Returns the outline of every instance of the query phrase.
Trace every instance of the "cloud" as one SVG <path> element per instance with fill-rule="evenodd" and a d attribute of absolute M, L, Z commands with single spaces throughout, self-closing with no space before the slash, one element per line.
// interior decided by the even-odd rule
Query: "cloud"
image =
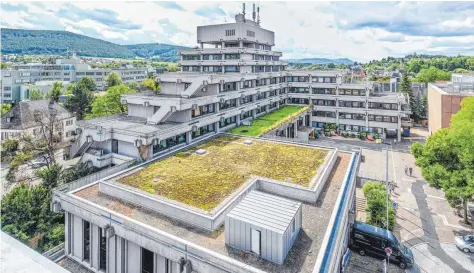
<path fill-rule="evenodd" d="M 58 13 L 61 17 L 73 20 L 81 20 L 87 18 L 98 22 L 104 25 L 121 29 L 131 30 L 136 29 L 140 29 L 141 26 L 132 22 L 123 20 L 119 20 L 117 13 L 111 10 L 105 9 L 98 9 L 88 10 L 77 8 L 69 8 L 60 10 Z"/>
<path fill-rule="evenodd" d="M 205 7 L 201 7 L 194 11 L 195 14 L 200 16 L 207 17 L 211 17 L 221 16 L 225 16 L 226 14 L 220 7 L 216 6 L 213 7 L 209 6 L 203 6 Z"/>
<path fill-rule="evenodd" d="M 185 9 L 181 6 L 175 2 L 164 1 L 162 2 L 154 2 L 157 4 L 167 9 L 172 9 L 181 11 L 185 11 Z"/>
<path fill-rule="evenodd" d="M 13 4 L 15 5 L 8 3 L 1 3 L 1 8 L 4 12 L 7 11 L 26 11 L 29 9 L 25 6 L 20 4 Z"/>
<path fill-rule="evenodd" d="M 455 55 L 459 54 L 474 55 L 474 2 L 327 2 L 269 2 L 261 1 L 260 6 L 261 27 L 275 32 L 275 43 L 274 50 L 283 52 L 286 59 L 318 57 L 333 58 L 349 58 L 355 61 L 367 61 L 392 56 L 401 56 L 415 52 L 420 53 Z M 235 14 L 241 12 L 242 6 L 241 2 L 206 2 L 194 1 L 170 2 L 95 1 L 45 2 L 2 3 L 1 26 L 12 28 L 65 30 L 120 44 L 156 43 L 167 43 L 193 47 L 197 41 L 196 26 L 231 23 Z M 247 18 L 251 17 L 251 5 L 247 5 Z"/>

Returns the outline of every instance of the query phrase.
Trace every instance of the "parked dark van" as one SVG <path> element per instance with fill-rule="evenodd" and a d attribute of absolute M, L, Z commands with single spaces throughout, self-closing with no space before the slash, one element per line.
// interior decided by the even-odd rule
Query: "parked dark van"
<path fill-rule="evenodd" d="M 385 248 L 390 247 L 393 253 L 390 256 L 390 262 L 393 263 L 398 264 L 400 268 L 404 269 L 413 266 L 414 262 L 414 259 L 412 251 L 402 244 L 399 243 L 397 239 L 391 231 L 356 221 L 351 232 L 351 238 L 350 245 L 352 249 L 356 251 L 361 255 L 370 255 L 382 259 L 386 258 Z"/>

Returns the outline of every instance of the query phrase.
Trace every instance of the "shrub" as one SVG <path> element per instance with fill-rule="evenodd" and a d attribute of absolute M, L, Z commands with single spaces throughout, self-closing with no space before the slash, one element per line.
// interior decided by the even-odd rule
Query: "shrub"
<path fill-rule="evenodd" d="M 8 152 L 14 152 L 18 150 L 19 145 L 19 141 L 18 140 L 10 139 L 6 139 L 2 144 L 2 150 Z"/>
<path fill-rule="evenodd" d="M 368 214 L 367 223 L 376 226 L 383 228 L 386 228 L 385 224 L 386 220 L 386 195 L 387 193 L 384 184 L 377 182 L 368 182 L 364 184 L 362 189 L 367 200 L 367 208 L 366 210 Z M 395 224 L 395 211 L 391 205 L 389 207 L 389 224 L 388 229 L 393 231 Z M 390 196 L 389 198 L 389 204 L 391 204 Z"/>

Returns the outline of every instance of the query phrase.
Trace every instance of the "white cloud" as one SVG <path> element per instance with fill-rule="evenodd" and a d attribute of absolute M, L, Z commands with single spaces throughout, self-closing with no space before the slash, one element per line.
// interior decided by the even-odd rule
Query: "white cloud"
<path fill-rule="evenodd" d="M 470 49 L 474 40 L 474 4 L 467 2 L 460 3 L 402 2 L 395 3 L 377 2 L 260 2 L 262 26 L 275 32 L 276 45 L 273 49 L 285 52 L 283 58 L 300 58 L 315 57 L 342 58 L 346 57 L 356 61 L 365 61 L 390 56 L 399 56 L 415 52 L 435 52 L 439 54 L 474 54 Z M 170 43 L 187 46 L 196 46 L 196 26 L 232 22 L 236 13 L 241 11 L 242 2 L 201 2 L 197 1 L 177 2 L 183 8 L 172 8 L 150 2 L 94 1 L 90 2 L 23 2 L 8 10 L 2 11 L 2 26 L 9 27 L 39 29 L 47 29 L 51 28 L 70 31 L 122 44 L 148 43 L 153 42 Z M 111 14 L 104 19 L 100 17 L 90 19 L 83 15 L 97 11 Z M 252 5 L 247 2 L 247 18 L 251 16 Z M 39 18 L 33 24 L 30 18 Z M 80 14 L 79 18 L 71 18 Z"/>

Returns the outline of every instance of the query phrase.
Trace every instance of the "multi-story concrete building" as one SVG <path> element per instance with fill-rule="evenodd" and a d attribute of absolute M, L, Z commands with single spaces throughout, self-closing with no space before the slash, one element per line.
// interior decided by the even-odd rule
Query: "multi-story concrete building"
<path fill-rule="evenodd" d="M 326 124 L 334 124 L 342 131 L 373 131 L 385 135 L 385 130 L 395 130 L 400 138 L 402 119 L 409 116 L 408 99 L 400 94 L 373 94 L 371 84 L 347 84 L 347 71 L 286 71 L 286 63 L 279 60 L 281 53 L 273 51 L 274 33 L 262 28 L 254 13 L 253 20 L 246 19 L 244 13 L 236 15 L 236 23 L 198 27 L 198 49 L 182 51 L 181 72 L 160 75 L 161 90 L 158 95 L 143 93 L 125 95 L 120 98 L 128 107 L 128 114 L 80 121 L 76 139 L 71 148 L 71 156 L 80 155 L 92 150 L 100 153 L 87 153 L 88 160 L 99 162 L 108 155 L 120 155 L 147 162 L 88 185 L 64 185 L 54 191 L 52 210 L 66 212 L 66 234 L 65 251 L 67 256 L 95 272 L 310 272 L 340 272 L 346 263 L 349 232 L 353 223 L 355 182 L 360 154 L 306 145 L 297 145 L 261 139 L 220 136 L 225 131 L 286 105 L 313 106 L 290 126 L 297 132 L 300 126 L 320 127 Z M 316 148 L 326 156 L 309 183 L 295 185 L 295 178 L 289 175 L 282 181 L 264 173 L 256 177 L 254 168 L 262 153 L 278 158 L 288 158 L 288 153 L 281 154 L 278 149 L 294 149 L 292 163 L 313 156 L 297 156 Z M 228 180 L 242 180 L 240 186 L 224 187 L 228 193 L 213 207 L 205 209 L 197 204 L 200 193 L 213 195 L 213 191 Z M 196 188 L 159 191 L 155 186 L 174 187 L 167 178 L 183 174 L 178 183 L 193 183 L 204 178 L 204 183 Z M 222 174 L 236 172 L 237 176 L 222 179 Z M 258 170 L 276 168 L 268 164 Z M 250 152 L 254 148 L 261 152 L 257 155 Z M 304 166 L 308 163 L 297 162 L 294 166 Z M 277 165 L 276 170 L 288 170 Z M 203 164 L 197 167 L 186 164 Z"/>
<path fill-rule="evenodd" d="M 278 60 L 282 53 L 271 50 L 274 43 L 274 33 L 260 27 L 259 22 L 246 19 L 243 14 L 238 14 L 234 23 L 198 27 L 198 41 L 201 45 L 198 49 L 182 51 L 181 72 L 160 75 L 157 79 L 161 84 L 161 91 L 157 95 L 141 93 L 122 96 L 122 103 L 128 105 L 128 115 L 87 120 L 78 122 L 82 131 L 72 149 L 71 156 L 83 153 L 90 147 L 108 152 L 118 153 L 141 160 L 147 160 L 167 151 L 197 141 L 205 135 L 228 130 L 239 125 L 244 121 L 251 120 L 285 105 L 313 105 L 312 111 L 306 117 L 304 126 L 322 127 L 326 124 L 333 124 L 341 131 L 355 132 L 364 131 L 377 134 L 382 138 L 391 133 L 400 140 L 402 127 L 410 127 L 409 118 L 410 113 L 408 98 L 402 93 L 374 92 L 371 83 L 359 84 L 348 84 L 350 77 L 347 71 L 286 71 L 286 63 Z"/>
<path fill-rule="evenodd" d="M 443 83 L 430 83 L 428 86 L 428 121 L 429 133 L 432 134 L 438 130 L 443 128 L 447 128 L 450 126 L 450 122 L 452 115 L 458 112 L 461 107 L 461 101 L 468 96 L 474 96 L 474 77 L 470 74 L 462 74 L 456 73 L 452 75 L 452 81 Z"/>
<path fill-rule="evenodd" d="M 105 78 L 109 73 L 114 72 L 118 74 L 124 82 L 128 83 L 133 81 L 140 82 L 147 79 L 148 68 L 138 68 L 128 67 L 117 69 L 109 69 L 91 68 L 88 64 L 84 63 L 79 59 L 74 57 L 67 59 L 57 59 L 55 64 L 22 64 L 12 65 L 10 69 L 1 70 L 1 99 L 3 103 L 17 103 L 25 98 L 21 91 L 21 85 L 34 83 L 40 81 L 52 81 L 75 82 L 86 76 L 93 78 L 96 82 L 98 90 L 106 90 L 106 85 Z"/>

